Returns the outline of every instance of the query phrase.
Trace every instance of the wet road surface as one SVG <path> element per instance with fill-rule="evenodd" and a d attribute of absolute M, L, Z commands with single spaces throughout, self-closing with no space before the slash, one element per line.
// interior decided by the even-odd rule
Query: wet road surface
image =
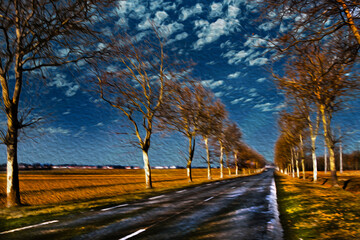
<path fill-rule="evenodd" d="M 269 170 L 261 174 L 252 176 L 230 179 L 176 191 L 157 196 L 137 202 L 113 206 L 67 218 L 46 222 L 34 227 L 0 235 L 0 239 L 104 239 L 108 240 L 115 239 L 154 239 L 158 240 L 165 239 L 230 239 L 263 240 L 282 239 L 281 228 L 278 219 L 274 189 L 273 170 Z"/>

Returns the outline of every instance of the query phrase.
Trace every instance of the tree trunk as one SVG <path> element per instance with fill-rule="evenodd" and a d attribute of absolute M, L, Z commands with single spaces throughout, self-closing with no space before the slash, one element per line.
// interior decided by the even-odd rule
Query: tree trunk
<path fill-rule="evenodd" d="M 303 138 L 301 134 L 300 135 L 300 154 L 302 169 L 303 178 L 304 180 L 306 179 L 305 172 L 304 154 L 303 145 Z"/>
<path fill-rule="evenodd" d="M 311 136 L 311 150 L 312 154 L 313 168 L 313 181 L 316 182 L 317 182 L 317 166 L 316 149 L 316 136 Z"/>
<path fill-rule="evenodd" d="M 338 147 L 340 147 L 339 151 L 340 151 L 339 155 L 340 154 L 339 158 L 340 156 L 340 173 L 343 173 L 343 154 L 342 156 L 343 151 L 342 147 L 342 143 L 340 140 L 340 146 Z"/>
<path fill-rule="evenodd" d="M 325 140 L 324 141 L 324 172 L 326 175 L 327 171 L 327 148 Z"/>
<path fill-rule="evenodd" d="M 221 179 L 224 178 L 224 172 L 223 174 L 224 169 L 223 158 L 223 154 L 224 148 L 220 140 L 220 177 Z"/>
<path fill-rule="evenodd" d="M 211 180 L 212 179 L 211 172 L 210 154 L 209 149 L 208 142 L 208 138 L 205 137 L 204 140 L 206 149 L 207 161 L 207 168 L 208 176 L 208 180 Z"/>
<path fill-rule="evenodd" d="M 8 140 L 10 141 L 7 145 L 7 194 L 6 207 L 10 207 L 17 206 L 21 205 L 20 197 L 19 176 L 18 168 L 17 155 L 17 130 L 15 130 L 16 132 L 11 133 Z"/>
<path fill-rule="evenodd" d="M 297 174 L 297 178 L 300 178 L 299 169 L 299 160 L 297 157 L 296 162 L 296 168 Z"/>
<path fill-rule="evenodd" d="M 238 165 L 238 161 L 237 154 L 238 153 L 234 152 L 234 156 L 235 166 L 235 175 L 238 176 L 239 175 L 238 170 L 239 170 Z"/>
<path fill-rule="evenodd" d="M 322 120 L 324 132 L 324 136 L 328 151 L 329 151 L 329 158 L 330 168 L 331 174 L 332 186 L 337 187 L 339 186 L 336 171 L 335 157 L 334 150 L 334 143 L 333 139 L 331 135 L 331 129 L 330 127 L 331 123 L 330 116 L 327 116 L 331 113 L 327 113 L 324 105 L 320 105 L 320 109 L 322 116 Z"/>
<path fill-rule="evenodd" d="M 18 163 L 17 155 L 18 135 L 17 105 L 12 105 L 11 107 L 7 107 L 8 110 L 7 115 L 8 120 L 7 121 L 8 127 L 8 131 L 6 136 L 5 143 L 7 146 L 7 194 L 6 207 L 10 207 L 17 206 L 21 205 L 20 196 L 19 178 Z"/>
<path fill-rule="evenodd" d="M 226 156 L 226 160 L 228 172 L 229 176 L 231 176 L 231 172 L 230 163 L 229 153 L 227 153 Z"/>
<path fill-rule="evenodd" d="M 294 152 L 293 148 L 289 149 L 291 150 L 291 164 L 292 176 L 294 179 L 295 175 L 295 171 L 294 158 Z"/>
<path fill-rule="evenodd" d="M 194 154 L 195 148 L 195 137 L 194 140 L 192 136 L 190 136 L 189 139 L 189 155 L 187 163 L 187 172 L 188 182 L 192 182 L 192 175 L 191 166 Z"/>
<path fill-rule="evenodd" d="M 144 169 L 145 175 L 145 179 L 146 187 L 147 189 L 151 189 L 152 187 L 151 170 L 150 164 L 149 162 L 148 151 L 147 149 L 143 149 L 142 151 L 143 153 Z"/>

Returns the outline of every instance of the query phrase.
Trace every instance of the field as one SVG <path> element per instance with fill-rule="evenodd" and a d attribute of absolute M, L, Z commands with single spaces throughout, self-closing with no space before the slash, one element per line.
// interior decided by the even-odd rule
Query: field
<path fill-rule="evenodd" d="M 145 189 L 145 182 L 143 170 L 107 169 L 83 170 L 85 169 L 67 169 L 63 170 L 51 170 L 21 171 L 19 176 L 20 180 L 21 201 L 25 206 L 18 208 L 4 208 L 6 193 L 6 172 L 0 172 L 0 232 L 37 223 L 70 214 L 75 214 L 93 209 L 104 207 L 153 196 L 174 189 L 195 186 L 204 182 L 208 182 L 206 169 L 193 169 L 193 183 L 188 183 L 186 175 L 186 169 L 156 169 L 152 170 L 153 189 Z M 212 169 L 213 181 L 219 180 L 219 169 Z M 226 169 L 224 176 L 228 178 Z"/>
<path fill-rule="evenodd" d="M 277 173 L 276 179 L 278 194 L 278 200 L 281 222 L 284 228 L 285 239 L 295 240 L 302 239 L 359 239 L 360 233 L 360 171 L 350 171 L 339 174 L 340 188 L 330 188 L 330 174 L 319 173 L 319 179 L 318 183 L 311 182 L 311 172 L 306 172 L 307 180 L 293 178 L 283 174 Z"/>
<path fill-rule="evenodd" d="M 89 200 L 110 197 L 139 192 L 143 192 L 145 188 L 143 170 L 111 169 L 80 170 L 70 169 L 63 170 L 50 170 L 24 171 L 20 172 L 20 182 L 21 200 L 24 205 L 37 205 L 54 204 Z M 186 175 L 186 169 L 154 169 L 152 172 L 153 185 L 156 190 L 163 189 L 180 187 L 189 185 Z M 0 173 L 0 207 L 4 207 L 6 192 L 6 173 Z M 202 182 L 207 180 L 207 169 L 192 169 L 194 184 Z M 219 179 L 219 169 L 212 169 L 213 179 L 215 180 Z"/>

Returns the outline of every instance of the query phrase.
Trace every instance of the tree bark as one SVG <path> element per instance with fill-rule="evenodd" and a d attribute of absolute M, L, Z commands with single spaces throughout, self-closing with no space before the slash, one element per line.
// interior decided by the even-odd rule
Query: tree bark
<path fill-rule="evenodd" d="M 142 151 L 143 155 L 144 166 L 145 178 L 146 187 L 147 189 L 151 189 L 152 187 L 151 170 L 150 164 L 149 162 L 148 151 L 147 149 L 143 149 Z"/>
<path fill-rule="evenodd" d="M 316 182 L 317 182 L 317 166 L 316 149 L 316 136 L 311 136 L 311 150 L 312 154 L 313 170 L 313 181 Z"/>
<path fill-rule="evenodd" d="M 238 176 L 239 175 L 239 171 L 238 173 L 239 170 L 238 163 L 237 153 L 235 152 L 234 152 L 234 156 L 235 166 L 235 175 Z"/>
<path fill-rule="evenodd" d="M 190 136 L 189 139 L 189 155 L 187 163 L 187 172 L 188 182 L 192 182 L 193 181 L 192 179 L 192 175 L 191 166 L 194 154 L 195 148 L 195 137 L 194 140 L 192 136 Z"/>
<path fill-rule="evenodd" d="M 12 123 L 8 124 L 8 133 L 6 141 L 7 149 L 7 194 L 6 207 L 12 207 L 21 205 L 20 197 L 19 176 L 18 168 L 17 153 L 17 144 L 18 140 L 17 139 L 18 131 L 16 127 L 13 127 Z M 13 121 L 10 118 L 9 122 Z"/>
<path fill-rule="evenodd" d="M 222 143 L 221 142 L 220 140 L 220 177 L 221 179 L 224 178 L 224 172 L 223 174 L 224 170 L 223 157 L 224 148 Z"/>
<path fill-rule="evenodd" d="M 304 180 L 306 179 L 305 172 L 305 165 L 304 160 L 305 162 L 304 155 L 303 142 L 303 138 L 301 134 L 300 135 L 300 154 L 302 169 L 303 178 Z"/>
<path fill-rule="evenodd" d="M 207 166 L 208 180 L 211 180 L 212 179 L 211 170 L 210 155 L 208 143 L 208 138 L 206 137 L 204 137 L 205 146 L 206 148 L 207 162 Z"/>
<path fill-rule="evenodd" d="M 337 187 L 339 187 L 336 171 L 335 157 L 334 148 L 334 142 L 331 135 L 330 124 L 330 120 L 329 113 L 326 112 L 326 109 L 324 105 L 320 105 L 320 109 L 322 116 L 322 120 L 324 132 L 324 136 L 328 151 L 329 151 L 329 158 L 330 168 L 331 174 L 332 186 Z"/>

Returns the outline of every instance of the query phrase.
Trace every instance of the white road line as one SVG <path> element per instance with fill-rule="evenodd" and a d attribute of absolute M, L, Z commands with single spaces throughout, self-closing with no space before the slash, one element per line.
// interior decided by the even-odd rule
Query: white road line
<path fill-rule="evenodd" d="M 121 205 L 120 205 L 108 208 L 102 209 L 100 210 L 102 211 L 106 211 L 111 210 L 117 208 L 128 206 L 128 204 L 123 204 Z"/>
<path fill-rule="evenodd" d="M 235 189 L 237 187 L 232 187 L 232 189 Z"/>
<path fill-rule="evenodd" d="M 50 221 L 34 225 L 32 225 L 24 227 L 11 230 L 3 232 L 0 233 L 0 235 L 14 232 L 28 229 L 33 228 L 40 226 L 47 225 L 53 223 L 60 222 L 57 220 L 52 220 L 54 221 Z"/>
<path fill-rule="evenodd" d="M 205 200 L 203 201 L 206 202 L 214 198 L 215 197 L 211 197 Z"/>
<path fill-rule="evenodd" d="M 152 200 L 160 198 L 166 196 L 164 195 L 160 195 L 158 196 L 154 196 L 156 197 L 149 198 L 149 200 Z"/>
<path fill-rule="evenodd" d="M 181 193 L 187 191 L 185 190 L 179 190 L 181 191 L 177 191 L 177 193 Z"/>
<path fill-rule="evenodd" d="M 131 234 L 119 239 L 120 240 L 126 240 L 143 232 L 147 230 L 145 229 L 141 229 Z"/>

